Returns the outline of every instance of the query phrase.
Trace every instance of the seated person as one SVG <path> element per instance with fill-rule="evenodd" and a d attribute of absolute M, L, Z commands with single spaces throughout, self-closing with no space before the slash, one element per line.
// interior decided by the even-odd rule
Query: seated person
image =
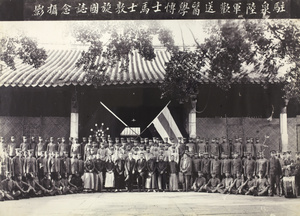
<path fill-rule="evenodd" d="M 69 176 L 69 181 L 70 185 L 74 185 L 76 190 L 74 191 L 77 193 L 82 192 L 83 190 L 83 182 L 78 172 L 77 172 L 74 174 Z"/>
<path fill-rule="evenodd" d="M 260 171 L 259 172 L 259 179 L 257 179 L 256 183 L 257 183 L 256 187 L 256 191 L 255 195 L 262 196 L 267 196 L 268 194 L 268 190 L 270 186 L 270 185 L 267 179 L 265 178 L 264 173 L 262 170 Z"/>
<path fill-rule="evenodd" d="M 7 172 L 6 175 L 6 179 L 2 180 L 1 183 L 1 187 L 0 189 L 2 190 L 5 197 L 6 198 L 10 200 L 14 199 L 18 199 L 22 197 L 22 194 L 25 194 L 25 191 L 18 185 L 16 181 L 12 180 L 12 177 L 10 172 Z"/>
<path fill-rule="evenodd" d="M 216 177 L 216 172 L 213 172 L 211 173 L 212 177 L 213 178 L 209 179 L 208 183 L 205 185 L 204 185 L 203 189 L 209 193 L 216 193 L 217 191 L 217 187 L 220 183 L 220 179 Z"/>
<path fill-rule="evenodd" d="M 243 185 L 244 181 L 240 172 L 237 172 L 236 174 L 236 178 L 233 182 L 228 191 L 231 194 L 238 194 L 238 192 L 239 188 Z"/>
<path fill-rule="evenodd" d="M 44 195 L 48 195 L 52 196 L 56 195 L 56 190 L 51 179 L 51 176 L 49 172 L 47 173 L 46 173 L 44 178 L 42 179 L 41 184 L 46 190 L 45 192 L 44 190 Z"/>
<path fill-rule="evenodd" d="M 43 196 L 44 193 L 48 193 L 51 192 L 46 189 L 40 184 L 39 183 L 37 178 L 35 178 L 33 174 L 27 174 L 27 183 L 34 189 L 30 191 L 29 194 L 32 197 L 37 196 L 35 197 L 39 197 Z"/>
<path fill-rule="evenodd" d="M 249 173 L 247 177 L 248 177 L 246 181 L 244 183 L 239 189 L 238 193 L 241 194 L 250 195 L 254 195 L 255 193 L 256 185 L 256 181 L 253 177 L 253 173 Z"/>
<path fill-rule="evenodd" d="M 229 190 L 230 188 L 233 183 L 233 179 L 230 175 L 229 171 L 226 171 L 225 173 L 225 177 L 222 181 L 217 187 L 217 191 L 220 193 L 224 194 L 228 192 L 229 192 Z"/>
<path fill-rule="evenodd" d="M 198 176 L 195 180 L 192 186 L 192 189 L 196 192 L 201 192 L 205 190 L 203 190 L 205 183 L 206 185 L 206 180 L 203 176 L 203 172 L 202 171 L 198 171 Z"/>

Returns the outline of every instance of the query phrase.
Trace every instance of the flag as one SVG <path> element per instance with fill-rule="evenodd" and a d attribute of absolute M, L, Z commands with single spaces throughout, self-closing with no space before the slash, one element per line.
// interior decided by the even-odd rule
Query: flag
<path fill-rule="evenodd" d="M 152 122 L 157 131 L 161 137 L 162 139 L 167 138 L 170 140 L 171 136 L 176 142 L 178 141 L 178 137 L 182 137 L 182 135 L 167 106 L 160 112 L 160 113 Z"/>

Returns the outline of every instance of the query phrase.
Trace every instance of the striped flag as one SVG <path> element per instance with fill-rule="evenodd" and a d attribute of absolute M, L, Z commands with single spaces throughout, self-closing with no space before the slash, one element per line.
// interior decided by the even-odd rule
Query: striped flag
<path fill-rule="evenodd" d="M 160 112 L 160 113 L 153 121 L 154 126 L 161 137 L 162 139 L 167 138 L 170 140 L 171 137 L 174 138 L 175 142 L 179 141 L 178 140 L 178 137 L 182 137 L 182 135 L 179 129 L 170 112 L 167 106 Z"/>

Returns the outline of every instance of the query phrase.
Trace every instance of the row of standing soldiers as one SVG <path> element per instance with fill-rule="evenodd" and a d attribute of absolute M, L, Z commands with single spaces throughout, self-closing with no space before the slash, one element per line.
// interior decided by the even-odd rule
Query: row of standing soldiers
<path fill-rule="evenodd" d="M 258 138 L 246 138 L 246 143 L 243 145 L 242 138 L 236 137 L 234 143 L 231 138 L 227 141 L 226 137 L 222 137 L 222 141 L 218 138 L 213 138 L 209 143 L 209 139 L 206 139 L 198 137 L 194 139 L 189 139 L 188 143 L 186 138 L 177 137 L 177 146 L 179 155 L 182 156 L 185 151 L 188 150 L 190 154 L 202 154 L 207 153 L 211 155 L 217 155 L 219 158 L 222 154 L 226 154 L 231 158 L 233 157 L 233 153 L 237 153 L 242 157 L 249 153 L 255 158 L 259 153 L 264 151 L 267 146 L 260 142 Z M 9 142 L 5 142 L 4 138 L 0 136 L 0 147 L 1 152 L 5 151 L 8 156 L 13 157 L 16 155 L 15 149 L 20 148 L 22 153 L 26 154 L 27 150 L 33 150 L 33 156 L 37 158 L 41 155 L 41 152 L 46 152 L 48 155 L 54 152 L 58 151 L 60 156 L 63 156 L 64 152 L 67 151 L 69 158 L 73 153 L 80 154 L 83 159 L 85 160 L 90 151 L 87 151 L 86 144 L 93 141 L 91 135 L 89 138 L 83 137 L 81 144 L 77 138 L 73 139 L 71 136 L 68 140 L 65 137 L 59 138 L 55 141 L 52 136 L 44 141 L 42 137 L 38 137 L 38 142 L 33 136 L 30 141 L 26 136 L 23 136 L 23 141 L 21 144 L 17 144 L 13 135 Z M 111 148 L 113 146 L 107 144 L 114 144 L 114 146 L 126 147 L 124 145 L 132 147 L 144 148 L 147 146 L 151 146 L 162 147 L 162 144 L 170 146 L 174 141 L 173 138 L 161 140 L 155 137 L 152 139 L 144 138 L 140 138 L 140 141 L 133 138 L 116 138 L 114 142 L 110 137 L 105 142 L 101 142 L 103 138 L 96 136 L 93 148 L 100 148 L 101 143 L 103 143 L 105 147 Z"/>

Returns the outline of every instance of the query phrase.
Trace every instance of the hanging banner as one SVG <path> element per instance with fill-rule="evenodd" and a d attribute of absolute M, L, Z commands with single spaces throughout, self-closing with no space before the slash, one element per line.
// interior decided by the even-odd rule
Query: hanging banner
<path fill-rule="evenodd" d="M 290 10 L 291 6 L 291 0 L 142 0 L 58 0 L 24 0 L 24 20 L 109 20 L 113 19 L 118 20 L 129 19 L 133 20 L 138 19 L 228 19 L 245 18 L 249 19 L 272 18 L 291 18 Z"/>

